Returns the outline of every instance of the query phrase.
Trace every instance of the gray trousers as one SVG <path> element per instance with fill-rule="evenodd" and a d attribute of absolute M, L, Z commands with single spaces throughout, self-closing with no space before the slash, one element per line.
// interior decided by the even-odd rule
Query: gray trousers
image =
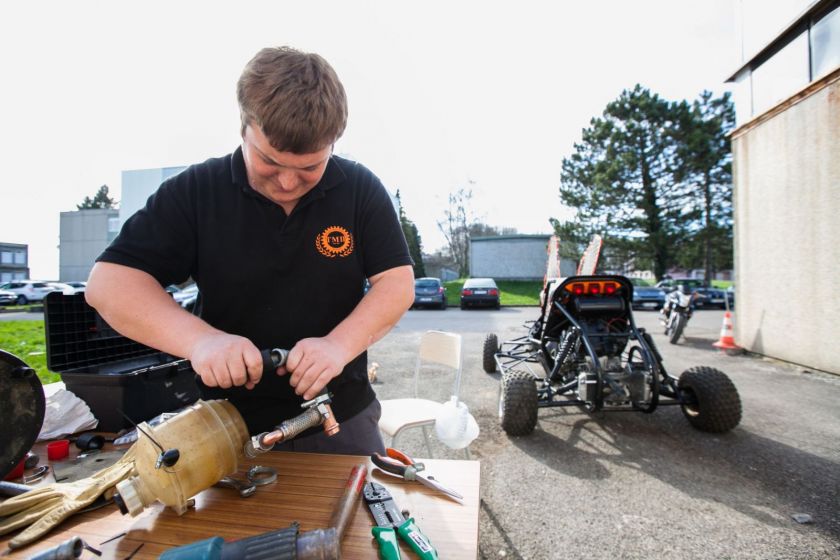
<path fill-rule="evenodd" d="M 340 431 L 331 437 L 322 432 L 304 437 L 300 437 L 275 445 L 272 451 L 285 451 L 361 455 L 370 455 L 376 452 L 385 455 L 384 443 L 378 427 L 378 422 L 381 416 L 381 406 L 378 400 L 374 401 L 356 415 L 340 424 Z"/>

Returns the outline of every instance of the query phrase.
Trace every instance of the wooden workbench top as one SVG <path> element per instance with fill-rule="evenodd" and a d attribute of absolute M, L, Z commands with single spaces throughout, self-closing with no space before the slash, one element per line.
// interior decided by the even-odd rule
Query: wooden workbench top
<path fill-rule="evenodd" d="M 441 559 L 473 559 L 477 558 L 480 466 L 478 461 L 424 460 L 427 473 L 464 496 L 465 504 L 461 505 L 415 482 L 407 482 L 384 473 L 372 465 L 367 457 L 283 452 L 269 452 L 242 466 L 237 478 L 244 479 L 247 471 L 253 464 L 274 467 L 278 472 L 278 481 L 258 488 L 256 495 L 241 499 L 235 490 L 224 488 L 209 488 L 196 496 L 196 506 L 181 516 L 157 503 L 136 517 L 121 514 L 113 503 L 97 511 L 73 516 L 39 541 L 11 554 L 7 558 L 26 558 L 77 535 L 104 554 L 101 558 L 133 558 L 138 560 L 156 558 L 167 549 L 215 536 L 234 540 L 288 527 L 293 522 L 299 522 L 301 532 L 328 527 L 331 516 L 341 497 L 353 466 L 362 463 L 368 465 L 368 479 L 382 484 L 390 491 L 400 510 L 407 510 L 438 551 Z M 342 540 L 342 559 L 378 559 L 377 546 L 371 535 L 373 520 L 361 497 Z M 403 558 L 417 558 L 407 545 L 400 541 Z M 0 550 L 6 550 L 11 534 L 0 538 Z M 85 551 L 81 558 L 96 558 L 92 553 Z M 101 543 L 123 533 L 121 537 Z"/>

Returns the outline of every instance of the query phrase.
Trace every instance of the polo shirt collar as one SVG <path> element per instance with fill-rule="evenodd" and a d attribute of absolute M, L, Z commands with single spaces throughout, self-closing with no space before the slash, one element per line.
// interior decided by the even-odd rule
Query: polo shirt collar
<path fill-rule="evenodd" d="M 346 175 L 339 165 L 335 162 L 335 156 L 331 155 L 324 174 L 318 184 L 309 192 L 303 197 L 304 199 L 315 198 L 320 198 L 325 196 L 325 192 L 337 186 L 346 179 Z M 265 198 L 249 185 L 242 149 L 240 145 L 233 153 L 231 159 L 231 172 L 233 183 L 241 188 L 246 194 L 260 198 Z"/>

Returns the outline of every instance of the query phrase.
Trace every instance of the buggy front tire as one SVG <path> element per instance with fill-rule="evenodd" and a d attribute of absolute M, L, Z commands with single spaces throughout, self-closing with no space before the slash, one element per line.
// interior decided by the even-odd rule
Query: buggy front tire
<path fill-rule="evenodd" d="M 723 433 L 731 430 L 739 424 L 742 416 L 742 407 L 739 395 L 735 386 L 726 374 L 715 368 L 701 366 L 690 368 L 681 374 L 678 384 L 678 388 L 682 402 L 680 407 L 690 424 L 698 430 L 714 433 Z"/>
<path fill-rule="evenodd" d="M 500 382 L 499 403 L 499 414 L 501 427 L 509 436 L 525 436 L 533 432 L 537 422 L 538 398 L 535 379 L 530 373 L 523 371 L 504 371 Z"/>
<path fill-rule="evenodd" d="M 497 367 L 495 359 L 495 355 L 499 348 L 497 334 L 491 333 L 486 335 L 483 345 L 482 362 L 483 368 L 486 373 L 493 373 L 496 371 Z"/>

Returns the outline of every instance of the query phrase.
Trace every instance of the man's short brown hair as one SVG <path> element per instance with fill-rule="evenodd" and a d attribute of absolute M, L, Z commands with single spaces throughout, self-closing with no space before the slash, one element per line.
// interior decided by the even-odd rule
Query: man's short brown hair
<path fill-rule="evenodd" d="M 260 127 L 273 148 L 279 151 L 300 154 L 317 152 L 338 140 L 345 130 L 348 112 L 345 91 L 336 73 L 326 60 L 314 53 L 305 53 L 289 47 L 278 47 L 261 49 L 243 70 L 237 85 L 237 91 L 243 133 L 250 123 Z"/>

